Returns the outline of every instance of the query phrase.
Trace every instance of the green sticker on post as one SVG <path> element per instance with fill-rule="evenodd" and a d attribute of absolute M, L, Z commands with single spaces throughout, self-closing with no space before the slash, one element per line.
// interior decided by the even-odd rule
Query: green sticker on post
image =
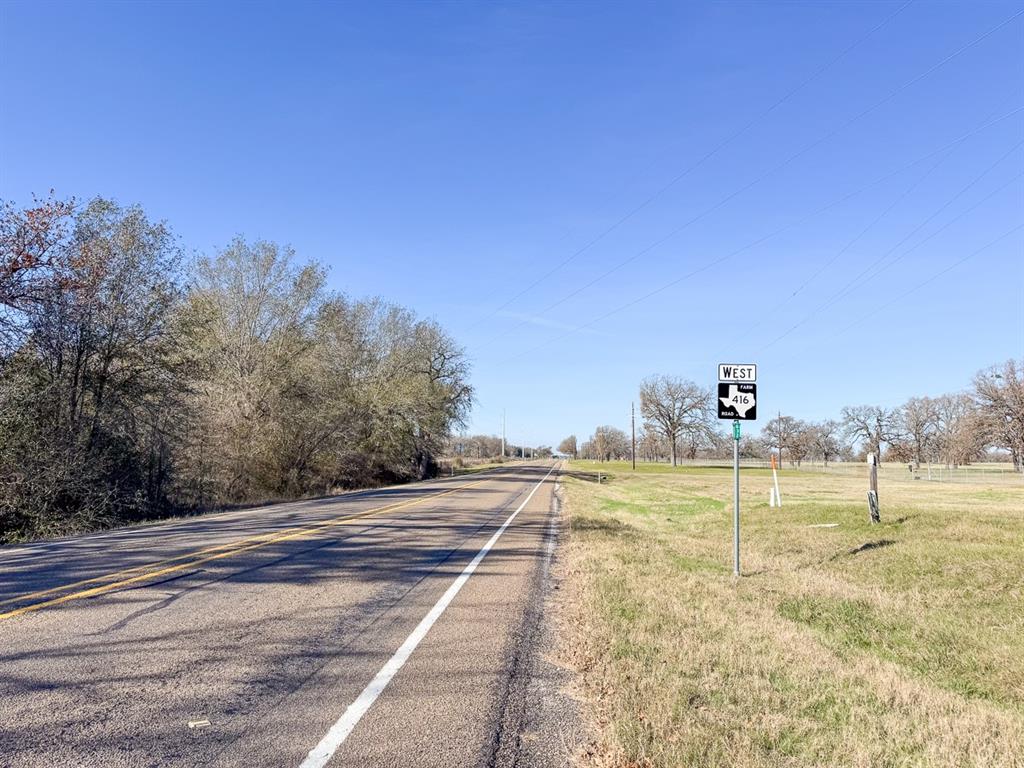
<path fill-rule="evenodd" d="M 740 432 L 741 428 L 738 420 L 733 422 L 733 433 L 735 441 L 740 439 Z"/>

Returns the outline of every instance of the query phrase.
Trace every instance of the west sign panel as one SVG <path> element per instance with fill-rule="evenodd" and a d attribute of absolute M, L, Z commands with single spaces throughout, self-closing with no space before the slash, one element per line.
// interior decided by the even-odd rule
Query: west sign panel
<path fill-rule="evenodd" d="M 727 382 L 731 381 L 752 383 L 756 381 L 756 364 L 727 364 L 718 364 L 718 379 L 722 382 Z"/>

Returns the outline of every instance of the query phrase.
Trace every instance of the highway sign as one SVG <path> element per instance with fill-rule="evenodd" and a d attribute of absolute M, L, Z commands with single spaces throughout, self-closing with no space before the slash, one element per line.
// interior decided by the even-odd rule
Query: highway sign
<path fill-rule="evenodd" d="M 718 368 L 719 374 L 718 378 L 720 382 L 756 382 L 756 364 L 719 364 Z"/>
<path fill-rule="evenodd" d="M 718 386 L 718 419 L 756 420 L 756 384 L 748 383 L 720 382 Z"/>
<path fill-rule="evenodd" d="M 718 418 L 733 420 L 734 496 L 733 516 L 734 520 L 734 576 L 739 577 L 741 573 L 740 564 L 740 486 L 739 449 L 741 434 L 740 420 L 756 420 L 756 364 L 719 364 L 718 403 Z"/>

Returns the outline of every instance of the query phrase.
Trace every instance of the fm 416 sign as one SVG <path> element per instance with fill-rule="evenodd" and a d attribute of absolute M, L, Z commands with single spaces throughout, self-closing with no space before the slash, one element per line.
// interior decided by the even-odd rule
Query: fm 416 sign
<path fill-rule="evenodd" d="M 718 415 L 719 419 L 738 420 L 756 420 L 756 365 L 719 364 L 718 400 Z"/>

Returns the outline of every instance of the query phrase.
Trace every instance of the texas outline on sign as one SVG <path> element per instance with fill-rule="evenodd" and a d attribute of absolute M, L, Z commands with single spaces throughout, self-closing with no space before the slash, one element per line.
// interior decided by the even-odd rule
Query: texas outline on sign
<path fill-rule="evenodd" d="M 749 383 L 718 383 L 718 396 L 719 402 L 718 417 L 724 419 L 756 420 L 756 385 Z"/>

